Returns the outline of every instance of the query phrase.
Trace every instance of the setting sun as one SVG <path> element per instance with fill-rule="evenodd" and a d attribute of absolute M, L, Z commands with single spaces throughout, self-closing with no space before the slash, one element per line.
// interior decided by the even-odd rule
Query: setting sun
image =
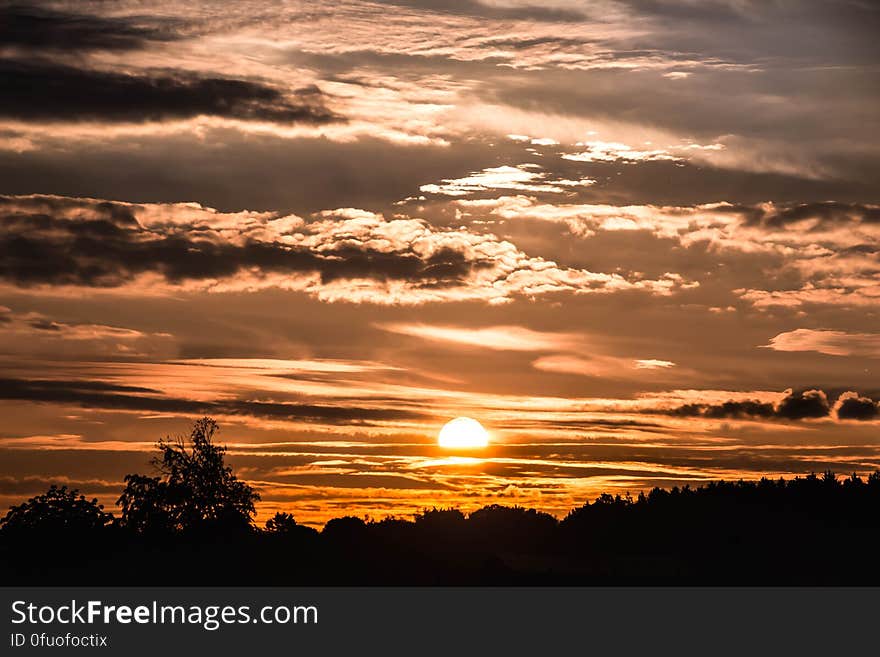
<path fill-rule="evenodd" d="M 489 434 L 478 421 L 468 417 L 458 417 L 445 424 L 438 435 L 438 443 L 440 447 L 449 448 L 482 448 L 487 446 L 489 442 Z"/>

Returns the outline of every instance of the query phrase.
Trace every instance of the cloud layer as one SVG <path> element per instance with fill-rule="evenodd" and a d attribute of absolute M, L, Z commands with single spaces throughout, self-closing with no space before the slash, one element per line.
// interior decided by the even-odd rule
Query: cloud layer
<path fill-rule="evenodd" d="M 534 297 L 557 292 L 582 294 L 636 291 L 666 296 L 689 284 L 673 273 L 654 280 L 561 267 L 549 260 L 528 256 L 506 240 L 465 230 L 439 230 L 418 219 L 385 217 L 356 209 L 327 210 L 308 223 L 299 217 L 254 213 L 224 215 L 192 205 L 143 207 L 118 203 L 51 197 L 3 198 L 0 278 L 23 287 L 41 285 L 112 288 L 138 282 L 145 290 L 153 279 L 162 285 L 221 290 L 252 290 L 270 287 L 307 292 L 328 301 L 416 304 L 431 301 L 480 300 L 498 304 L 518 296 Z"/>
<path fill-rule="evenodd" d="M 667 250 L 671 243 L 692 253 L 707 252 L 726 266 L 737 266 L 742 262 L 760 260 L 766 271 L 768 287 L 743 286 L 732 289 L 736 296 L 762 310 L 817 305 L 863 307 L 875 305 L 880 293 L 877 278 L 877 260 L 880 253 L 880 208 L 871 204 L 849 204 L 834 202 L 791 204 L 766 203 L 751 205 L 720 203 L 692 206 L 622 206 L 551 202 L 521 195 L 496 197 L 492 199 L 455 201 L 468 216 L 494 217 L 506 221 L 541 221 L 559 223 L 584 240 L 617 233 L 643 233 L 661 241 Z"/>
<path fill-rule="evenodd" d="M 734 400 L 716 404 L 691 403 L 669 410 L 672 415 L 687 417 L 701 417 L 715 419 L 755 419 L 804 420 L 834 417 L 841 420 L 874 420 L 878 415 L 878 402 L 851 391 L 843 392 L 832 406 L 824 390 L 814 390 L 794 391 L 790 390 L 776 403 L 753 400 Z"/>
<path fill-rule="evenodd" d="M 286 93 L 262 83 L 238 79 L 181 74 L 171 75 L 164 74 L 140 75 L 79 69 L 59 64 L 8 62 L 0 61 L 0 82 L 7 91 L 0 100 L 0 116 L 26 122 L 55 121 L 79 121 L 142 122 L 189 118 L 204 115 L 247 120 L 257 120 L 293 123 L 324 124 L 342 119 L 325 107 L 322 92 L 314 85 Z"/>

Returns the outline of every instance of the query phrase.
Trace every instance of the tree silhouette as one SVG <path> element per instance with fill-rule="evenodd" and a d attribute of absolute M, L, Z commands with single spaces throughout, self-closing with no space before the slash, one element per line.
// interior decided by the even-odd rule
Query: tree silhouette
<path fill-rule="evenodd" d="M 541 546 L 551 539 L 557 527 L 557 520 L 549 514 L 517 506 L 511 507 L 494 504 L 474 511 L 468 517 L 469 532 L 476 543 L 494 548 L 507 547 L 520 551 L 534 549 Z"/>
<path fill-rule="evenodd" d="M 367 533 L 367 526 L 364 520 L 353 516 L 344 516 L 337 518 L 333 518 L 326 523 L 321 533 L 322 536 L 327 540 L 340 545 L 354 545 L 363 540 Z"/>
<path fill-rule="evenodd" d="M 188 444 L 183 439 L 161 440 L 156 444 L 160 454 L 151 461 L 160 475 L 156 477 L 133 474 L 125 476 L 126 485 L 117 503 L 122 509 L 122 520 L 124 525 L 138 532 L 185 532 L 215 530 L 231 531 L 249 529 L 259 495 L 245 482 L 238 480 L 224 460 L 226 449 L 212 442 L 219 425 L 208 417 L 195 421 Z"/>
<path fill-rule="evenodd" d="M 69 533 L 85 534 L 102 530 L 113 523 L 113 514 L 106 513 L 96 499 L 89 500 L 74 489 L 52 485 L 46 493 L 36 496 L 17 506 L 12 506 L 6 515 L 0 522 L 4 536 L 38 535 L 55 537 L 58 533 Z"/>
<path fill-rule="evenodd" d="M 274 516 L 267 521 L 265 525 L 265 530 L 270 533 L 281 535 L 292 533 L 298 525 L 293 515 L 282 512 L 277 512 Z"/>
<path fill-rule="evenodd" d="M 415 516 L 415 523 L 418 528 L 431 532 L 444 533 L 460 531 L 464 525 L 466 520 L 465 516 L 460 510 L 453 508 L 434 508 L 430 509 L 425 509 L 420 513 Z"/>
<path fill-rule="evenodd" d="M 0 581 L 12 584 L 216 584 L 219 578 L 234 584 L 366 584 L 379 585 L 520 584 L 800 584 L 878 584 L 880 577 L 876 548 L 880 541 L 880 470 L 864 478 L 856 473 L 843 477 L 830 472 L 793 478 L 709 482 L 641 492 L 636 498 L 605 493 L 573 510 L 561 520 L 538 510 L 494 504 L 466 513 L 454 508 L 426 508 L 410 520 L 395 516 L 373 521 L 345 515 L 328 521 L 320 533 L 284 512 L 276 513 L 260 532 L 253 529 L 257 492 L 236 477 L 225 461 L 225 449 L 213 443 L 218 425 L 206 417 L 195 423 L 189 440 L 159 441 L 154 475 L 128 474 L 121 497 L 122 523 L 76 491 L 55 487 L 12 508 L 0 522 Z"/>

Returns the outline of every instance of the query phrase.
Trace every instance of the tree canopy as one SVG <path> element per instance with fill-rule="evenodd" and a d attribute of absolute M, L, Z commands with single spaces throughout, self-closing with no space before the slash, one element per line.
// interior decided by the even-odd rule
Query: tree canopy
<path fill-rule="evenodd" d="M 194 423 L 189 440 L 161 440 L 156 444 L 160 454 L 151 461 L 159 476 L 132 474 L 125 476 L 125 487 L 117 503 L 122 508 L 122 521 L 128 527 L 138 532 L 186 532 L 219 529 L 226 531 L 250 528 L 259 494 L 246 483 L 238 479 L 225 461 L 226 448 L 214 443 L 214 437 L 219 427 L 212 418 L 202 418 Z"/>
<path fill-rule="evenodd" d="M 113 514 L 106 513 L 96 499 L 89 500 L 74 489 L 52 485 L 46 493 L 31 498 L 19 505 L 11 507 L 5 517 L 0 521 L 4 534 L 8 535 L 12 534 L 53 535 L 61 533 L 84 533 L 102 529 L 113 523 Z"/>

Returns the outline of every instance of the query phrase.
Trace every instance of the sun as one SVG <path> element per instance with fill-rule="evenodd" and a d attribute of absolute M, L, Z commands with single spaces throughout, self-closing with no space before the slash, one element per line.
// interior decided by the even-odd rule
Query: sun
<path fill-rule="evenodd" d="M 489 440 L 489 434 L 478 421 L 468 417 L 458 417 L 446 423 L 438 434 L 438 446 L 445 448 L 482 448 L 488 446 Z"/>

